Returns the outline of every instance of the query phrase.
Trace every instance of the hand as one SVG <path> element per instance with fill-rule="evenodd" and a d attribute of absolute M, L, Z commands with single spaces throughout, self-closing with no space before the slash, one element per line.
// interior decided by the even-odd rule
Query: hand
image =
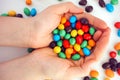
<path fill-rule="evenodd" d="M 64 14 L 71 13 L 82 13 L 83 11 L 82 9 L 77 7 L 71 3 L 69 2 L 65 3 L 64 3 L 51 6 L 46 9 L 40 13 L 36 16 L 32 18 L 29 19 L 31 19 L 33 23 L 33 27 L 31 29 L 31 39 L 30 37 L 31 43 L 30 41 L 31 46 L 29 47 L 36 48 L 45 47 L 49 45 L 49 44 L 52 40 L 52 34 L 51 34 L 54 29 L 59 25 L 61 18 Z"/>

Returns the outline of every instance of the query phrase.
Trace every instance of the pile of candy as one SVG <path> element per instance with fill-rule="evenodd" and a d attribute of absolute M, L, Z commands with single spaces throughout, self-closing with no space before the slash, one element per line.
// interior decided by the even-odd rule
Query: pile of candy
<path fill-rule="evenodd" d="M 85 80 L 98 80 L 97 76 L 98 77 L 99 76 L 99 72 L 95 70 L 91 70 L 89 74 L 90 76 L 91 77 L 87 76 L 86 76 L 82 79 Z"/>
<path fill-rule="evenodd" d="M 95 41 L 93 38 L 94 34 L 96 30 L 95 29 L 92 25 L 90 25 L 88 20 L 86 18 L 82 18 L 79 20 L 77 20 L 77 17 L 73 15 L 73 16 L 70 17 L 68 21 L 65 17 L 62 17 L 61 22 L 58 26 L 53 32 L 53 40 L 50 44 L 49 46 L 53 49 L 55 53 L 57 53 L 60 58 L 64 58 L 65 60 L 65 58 L 69 59 L 71 58 L 73 60 L 79 60 L 82 55 L 82 57 L 87 56 L 89 56 L 91 54 L 91 50 L 95 45 L 96 42 Z"/>
<path fill-rule="evenodd" d="M 120 22 L 117 22 L 113 25 L 118 29 L 117 34 L 119 38 L 120 36 Z"/>

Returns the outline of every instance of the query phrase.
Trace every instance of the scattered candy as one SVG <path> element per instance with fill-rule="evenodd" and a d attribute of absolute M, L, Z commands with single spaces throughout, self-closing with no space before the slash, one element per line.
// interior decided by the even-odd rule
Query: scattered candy
<path fill-rule="evenodd" d="M 34 8 L 32 8 L 30 14 L 31 16 L 35 16 L 37 14 L 37 10 Z"/>
<path fill-rule="evenodd" d="M 80 0 L 79 3 L 79 5 L 85 6 L 87 4 L 87 0 Z"/>
<path fill-rule="evenodd" d="M 84 18 L 82 18 L 79 20 L 77 20 L 77 17 L 73 15 L 72 17 L 71 15 L 68 21 L 65 17 L 62 17 L 60 23 L 57 28 L 53 30 L 52 35 L 53 33 L 53 41 L 49 44 L 49 48 L 50 46 L 56 54 L 57 52 L 58 54 L 58 57 L 62 58 L 66 59 L 64 58 L 75 60 L 79 60 L 81 57 L 88 56 L 92 53 L 91 52 L 92 48 L 94 47 L 96 42 L 95 42 L 93 38 L 95 31 L 96 31 L 94 27 L 90 25 L 88 19 Z M 61 57 L 62 54 L 64 57 Z M 59 54 L 60 53 L 61 53 L 60 56 Z"/>
<path fill-rule="evenodd" d="M 110 78 L 106 78 L 103 80 L 110 80 Z"/>
<path fill-rule="evenodd" d="M 111 58 L 115 58 L 116 56 L 116 52 L 115 51 L 111 51 L 109 54 Z"/>
<path fill-rule="evenodd" d="M 93 77 L 89 80 L 99 80 L 97 78 Z"/>
<path fill-rule="evenodd" d="M 26 4 L 29 5 L 33 4 L 32 3 L 32 0 L 26 0 Z"/>
<path fill-rule="evenodd" d="M 86 6 L 85 9 L 86 12 L 92 12 L 93 11 L 93 7 L 91 6 Z"/>
<path fill-rule="evenodd" d="M 113 5 L 117 5 L 118 4 L 118 0 L 111 0 L 111 4 Z"/>
<path fill-rule="evenodd" d="M 105 3 L 104 0 L 99 0 L 99 2 L 98 2 L 101 8 L 102 6 L 102 8 L 105 7 Z"/>
<path fill-rule="evenodd" d="M 110 69 L 106 69 L 105 72 L 106 76 L 110 77 L 111 78 L 115 77 L 114 76 L 114 72 Z"/>
<path fill-rule="evenodd" d="M 23 18 L 23 15 L 21 14 L 16 14 L 16 17 Z"/>
<path fill-rule="evenodd" d="M 99 75 L 98 71 L 94 70 L 90 71 L 90 76 L 93 77 L 98 77 Z"/>
<path fill-rule="evenodd" d="M 11 16 L 16 16 L 16 12 L 13 10 L 9 11 L 8 10 L 8 15 Z"/>
<path fill-rule="evenodd" d="M 24 12 L 26 16 L 30 16 L 31 12 L 30 11 L 26 6 L 24 9 Z"/>
<path fill-rule="evenodd" d="M 113 25 L 118 29 L 120 29 L 120 22 L 117 22 Z"/>
<path fill-rule="evenodd" d="M 119 42 L 115 44 L 114 49 L 118 51 L 119 49 L 120 51 L 120 42 Z"/>
<path fill-rule="evenodd" d="M 1 16 L 10 16 L 6 13 L 4 13 L 0 15 Z"/>
<path fill-rule="evenodd" d="M 118 29 L 117 34 L 119 38 L 120 36 L 120 29 Z"/>
<path fill-rule="evenodd" d="M 114 6 L 111 4 L 106 4 L 106 10 L 109 12 L 113 12 L 114 10 Z"/>
<path fill-rule="evenodd" d="M 83 80 L 90 80 L 90 77 L 89 76 L 85 76 Z"/>

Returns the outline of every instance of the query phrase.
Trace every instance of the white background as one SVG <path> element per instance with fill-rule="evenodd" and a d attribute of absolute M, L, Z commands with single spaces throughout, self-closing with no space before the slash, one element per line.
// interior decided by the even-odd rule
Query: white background
<path fill-rule="evenodd" d="M 92 69 L 94 69 L 98 70 L 100 74 L 98 78 L 100 79 L 98 80 L 103 80 L 105 78 L 104 71 L 101 67 L 101 64 L 105 62 L 106 60 L 107 62 L 109 58 L 108 53 L 112 50 L 114 50 L 113 46 L 116 45 L 114 44 L 120 41 L 120 37 L 117 36 L 117 30 L 114 26 L 114 24 L 116 21 L 120 21 L 120 3 L 117 5 L 113 7 L 115 8 L 114 12 L 111 13 L 107 12 L 105 8 L 101 8 L 98 4 L 98 0 L 87 0 L 88 2 L 87 6 L 88 5 L 92 5 L 94 8 L 93 12 L 91 13 L 89 13 L 105 21 L 111 29 L 111 32 L 110 41 L 108 45 L 106 50 L 105 51 L 103 56 L 100 60 L 100 62 L 95 65 L 93 65 Z M 40 12 L 44 9 L 50 5 L 58 3 L 62 3 L 56 0 L 32 0 L 33 2 L 34 3 L 30 6 L 28 6 L 25 4 L 25 0 L 0 0 L 0 14 L 5 13 L 6 13 L 10 10 L 14 10 L 18 13 L 23 13 L 24 6 L 25 7 L 31 8 L 35 7 L 36 8 L 38 12 Z M 23 48 L 6 47 L 0 47 L 0 62 L 6 61 L 12 59 L 28 54 L 27 51 L 27 49 Z M 62 2 L 70 1 L 74 3 L 76 5 L 80 7 L 82 7 L 78 5 L 79 0 L 63 0 Z M 116 74 L 114 78 L 110 79 L 113 80 L 120 80 L 120 76 L 119 76 L 115 73 Z M 105 0 L 106 3 L 108 3 L 111 1 L 109 0 Z M 118 61 L 120 61 L 120 56 L 117 56 Z M 74 79 L 77 80 L 83 80 L 81 79 Z M 24 17 L 26 17 L 25 14 Z M 84 8 L 83 6 L 82 8 Z"/>

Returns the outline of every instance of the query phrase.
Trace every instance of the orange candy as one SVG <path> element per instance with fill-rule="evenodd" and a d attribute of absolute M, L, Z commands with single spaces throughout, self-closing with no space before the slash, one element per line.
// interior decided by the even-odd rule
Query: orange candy
<path fill-rule="evenodd" d="M 32 0 L 26 0 L 26 4 L 29 5 L 33 4 L 32 3 Z"/>
<path fill-rule="evenodd" d="M 81 54 L 79 55 L 83 57 L 84 56 L 85 56 L 82 50 L 82 49 L 77 53 Z"/>
<path fill-rule="evenodd" d="M 114 72 L 110 69 L 106 69 L 105 72 L 106 76 L 112 78 L 114 77 Z"/>
<path fill-rule="evenodd" d="M 71 58 L 71 54 L 67 53 L 66 54 L 66 58 L 69 59 Z"/>
<path fill-rule="evenodd" d="M 104 80 L 111 80 L 109 78 L 105 78 Z"/>
<path fill-rule="evenodd" d="M 95 41 L 92 39 L 91 38 L 88 42 L 88 45 L 92 47 L 96 46 L 95 45 Z"/>
<path fill-rule="evenodd" d="M 90 73 L 90 76 L 93 77 L 98 77 L 99 75 L 98 71 L 94 70 L 93 69 Z"/>
<path fill-rule="evenodd" d="M 120 42 L 119 42 L 117 43 L 116 43 L 114 47 L 116 51 L 117 50 L 120 50 Z"/>
<path fill-rule="evenodd" d="M 61 20 L 61 24 L 65 24 L 67 20 L 66 17 L 62 17 Z"/>
<path fill-rule="evenodd" d="M 73 53 L 73 49 L 71 48 L 67 48 L 65 51 L 66 54 L 72 54 Z"/>

